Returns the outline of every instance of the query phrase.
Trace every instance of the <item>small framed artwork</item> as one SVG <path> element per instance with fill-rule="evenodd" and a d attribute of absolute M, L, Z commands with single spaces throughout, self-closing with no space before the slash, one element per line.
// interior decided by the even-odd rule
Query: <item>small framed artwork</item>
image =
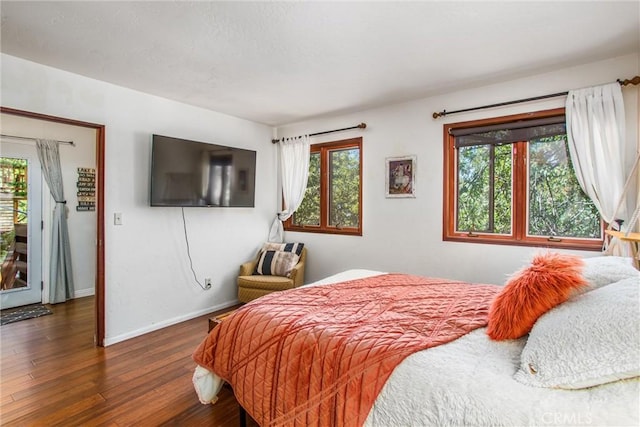
<path fill-rule="evenodd" d="M 386 173 L 385 186 L 387 198 L 415 198 L 415 192 L 416 156 L 405 156 L 403 157 L 394 157 L 386 158 Z"/>

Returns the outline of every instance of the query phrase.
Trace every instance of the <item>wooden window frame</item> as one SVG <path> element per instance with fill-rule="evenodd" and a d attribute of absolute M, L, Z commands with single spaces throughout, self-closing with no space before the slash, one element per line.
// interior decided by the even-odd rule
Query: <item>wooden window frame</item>
<path fill-rule="evenodd" d="M 496 235 L 479 232 L 456 232 L 457 167 L 457 150 L 454 146 L 455 138 L 449 131 L 453 129 L 502 124 L 516 121 L 538 119 L 566 114 L 564 108 L 549 110 L 470 121 L 447 124 L 443 125 L 444 156 L 443 179 L 443 241 L 450 241 L 478 243 L 541 247 L 564 249 L 601 251 L 604 237 L 604 232 L 601 239 L 569 238 L 564 237 L 560 238 L 527 235 L 527 188 L 528 184 L 527 169 L 527 141 L 513 143 L 513 164 L 512 229 L 509 235 L 504 234 Z M 604 231 L 604 222 L 601 229 Z"/>
<path fill-rule="evenodd" d="M 294 215 L 284 222 L 284 231 L 306 232 L 332 234 L 362 236 L 362 191 L 363 183 L 362 176 L 363 166 L 362 143 L 362 137 L 348 139 L 311 145 L 310 153 L 320 153 L 320 226 L 306 225 L 294 225 L 293 220 Z M 328 170 L 329 168 L 329 153 L 332 151 L 356 148 L 359 150 L 359 191 L 358 198 L 359 202 L 358 223 L 358 228 L 348 227 L 336 227 L 328 225 L 329 217 L 329 193 L 330 187 Z"/>

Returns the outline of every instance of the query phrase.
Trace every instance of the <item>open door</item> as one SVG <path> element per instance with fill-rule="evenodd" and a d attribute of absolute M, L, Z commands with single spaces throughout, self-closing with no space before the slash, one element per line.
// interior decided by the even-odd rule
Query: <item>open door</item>
<path fill-rule="evenodd" d="M 41 171 L 35 147 L 22 144 L 14 144 L 1 142 L 0 171 L 0 261 L 2 265 L 0 275 L 0 308 L 4 309 L 42 302 L 42 217 L 41 213 L 42 187 Z"/>
<path fill-rule="evenodd" d="M 95 341 L 98 346 L 103 346 L 105 337 L 105 252 L 104 237 L 105 233 L 104 200 L 105 177 L 104 170 L 105 144 L 105 125 L 98 124 L 47 115 L 0 106 L 0 113 L 3 117 L 2 126 L 2 134 L 19 135 L 32 139 L 36 137 L 44 138 L 49 137 L 66 140 L 86 141 L 81 146 L 90 148 L 92 159 L 94 159 L 96 172 L 96 207 L 95 213 L 97 217 L 92 221 L 95 225 L 94 231 L 85 234 L 93 239 L 97 247 L 95 252 L 95 278 L 93 282 L 95 297 L 95 310 L 96 330 Z M 49 212 L 51 208 L 46 205 L 50 198 L 47 194 L 43 199 L 43 208 L 45 212 Z M 73 191 L 75 183 L 65 191 Z M 83 133 L 82 129 L 90 130 L 89 134 Z M 36 155 L 34 164 L 39 167 Z M 47 298 L 46 285 L 43 297 Z M 86 167 L 90 166 L 84 163 L 78 167 Z M 5 155 L 4 146 L 1 155 Z M 36 149 L 33 144 L 34 154 Z"/>

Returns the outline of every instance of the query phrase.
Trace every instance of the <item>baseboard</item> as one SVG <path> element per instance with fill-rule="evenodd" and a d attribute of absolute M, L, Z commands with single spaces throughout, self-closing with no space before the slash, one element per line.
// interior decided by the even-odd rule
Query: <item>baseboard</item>
<path fill-rule="evenodd" d="M 161 329 L 198 317 L 236 305 L 240 302 L 238 300 L 224 303 L 184 315 L 172 318 L 128 333 L 119 335 L 112 337 L 105 337 L 104 342 L 105 347 L 155 331 Z M 206 329 L 206 325 L 202 327 Z"/>
<path fill-rule="evenodd" d="M 73 295 L 73 299 L 96 295 L 95 294 L 95 289 L 93 288 L 87 288 L 89 289 L 76 290 Z"/>

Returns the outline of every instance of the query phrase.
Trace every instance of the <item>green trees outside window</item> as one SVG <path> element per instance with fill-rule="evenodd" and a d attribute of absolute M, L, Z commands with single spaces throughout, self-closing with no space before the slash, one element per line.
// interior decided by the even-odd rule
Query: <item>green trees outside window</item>
<path fill-rule="evenodd" d="M 304 199 L 292 218 L 285 223 L 285 229 L 292 231 L 303 231 L 327 233 L 361 235 L 362 231 L 361 218 L 361 196 L 362 180 L 361 161 L 362 137 L 334 142 L 312 145 L 311 150 L 308 181 Z"/>
<path fill-rule="evenodd" d="M 303 200 L 297 211 L 294 214 L 294 223 L 298 226 L 320 226 L 320 152 L 310 154 L 309 171 L 306 193 Z"/>
<path fill-rule="evenodd" d="M 564 121 L 564 108 L 547 111 L 506 117 L 445 125 L 444 158 L 444 240 L 588 249 L 600 249 L 603 237 L 603 225 L 596 208 L 580 187 L 571 164 Z"/>
<path fill-rule="evenodd" d="M 329 214 L 328 225 L 339 228 L 359 228 L 359 215 L 360 205 L 359 201 L 360 179 L 360 155 L 358 147 L 349 149 L 333 150 L 329 152 L 329 171 L 331 177 L 329 184 Z"/>
<path fill-rule="evenodd" d="M 491 145 L 464 147 L 459 148 L 458 177 L 458 196 L 457 229 L 461 231 L 506 234 L 511 233 L 512 173 L 512 154 L 510 145 L 495 146 Z"/>
<path fill-rule="evenodd" d="M 600 217 L 596 208 L 580 187 L 572 167 L 569 154 L 566 134 L 550 137 L 528 142 L 528 180 L 529 184 L 528 199 L 528 234 L 538 236 L 546 236 L 588 238 L 600 239 L 602 231 Z"/>
<path fill-rule="evenodd" d="M 4 259 L 15 236 L 14 224 L 27 224 L 27 219 L 28 200 L 27 197 L 27 160 L 14 158 L 0 157 L 0 261 Z"/>

